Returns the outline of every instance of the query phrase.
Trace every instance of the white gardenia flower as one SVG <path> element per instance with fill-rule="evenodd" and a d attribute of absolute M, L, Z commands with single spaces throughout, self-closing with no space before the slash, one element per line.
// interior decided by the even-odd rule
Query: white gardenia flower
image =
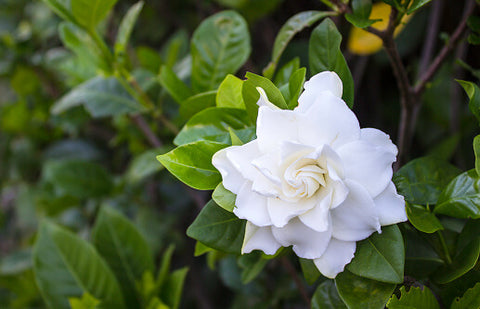
<path fill-rule="evenodd" d="M 407 221 L 404 198 L 398 194 L 392 180 L 392 163 L 396 160 L 397 148 L 386 134 L 379 130 L 371 128 L 360 129 L 357 118 L 341 98 L 343 85 L 339 77 L 333 72 L 321 72 L 306 82 L 297 107 L 293 110 L 283 110 L 270 103 L 263 89 L 258 88 L 260 94 L 256 133 L 257 139 L 241 146 L 231 146 L 216 153 L 212 159 L 213 165 L 221 172 L 224 187 L 237 195 L 233 212 L 238 217 L 247 221 L 242 253 L 260 250 L 272 256 L 281 246 L 293 246 L 293 251 L 300 257 L 313 260 L 320 272 L 327 277 L 334 278 L 353 258 L 357 242 L 366 238 L 376 231 L 381 232 L 381 226 Z"/>

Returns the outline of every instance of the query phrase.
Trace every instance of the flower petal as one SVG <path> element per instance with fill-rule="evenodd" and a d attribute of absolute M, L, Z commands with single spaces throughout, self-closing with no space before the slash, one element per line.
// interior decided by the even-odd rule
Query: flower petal
<path fill-rule="evenodd" d="M 359 139 L 360 135 L 360 127 L 357 119 L 353 112 L 348 107 L 342 99 L 337 97 L 327 90 L 319 94 L 315 101 L 305 114 L 305 118 L 297 123 L 298 129 L 298 134 L 300 143 L 317 147 L 324 144 L 328 144 L 335 149 L 343 144 L 354 141 Z"/>
<path fill-rule="evenodd" d="M 338 273 L 342 272 L 347 264 L 350 263 L 354 255 L 356 248 L 356 241 L 343 241 L 332 238 L 329 243 L 327 248 L 323 255 L 319 258 L 314 260 L 315 265 L 318 269 L 324 276 L 332 279 L 335 278 Z"/>
<path fill-rule="evenodd" d="M 226 148 L 221 150 L 214 154 L 212 158 L 212 163 L 215 168 L 221 173 L 224 187 L 228 190 L 236 194 L 240 191 L 241 186 L 243 185 L 246 180 L 242 175 L 227 158 L 226 153 L 228 148 Z"/>
<path fill-rule="evenodd" d="M 254 181 L 260 173 L 257 168 L 253 166 L 251 162 L 261 154 L 258 148 L 258 144 L 257 140 L 253 140 L 244 145 L 238 146 L 232 146 L 225 149 L 227 158 L 235 168 L 236 170 L 240 172 L 245 179 L 252 181 Z"/>
<path fill-rule="evenodd" d="M 304 87 L 304 91 L 301 95 L 299 99 L 299 104 L 295 111 L 301 112 L 305 112 L 314 104 L 317 97 L 321 92 L 325 91 L 329 91 L 335 96 L 341 98 L 343 90 L 343 86 L 341 80 L 335 72 L 325 71 L 315 75 L 309 80 L 305 82 Z"/>
<path fill-rule="evenodd" d="M 256 87 L 256 90 L 259 92 L 260 96 L 258 102 L 257 100 L 257 104 L 259 107 L 264 106 L 269 108 L 272 109 L 277 110 L 281 109 L 269 101 L 268 97 L 266 93 L 263 88 L 259 87 Z"/>
<path fill-rule="evenodd" d="M 252 190 L 252 184 L 250 181 L 246 181 L 242 187 L 237 195 L 235 203 L 236 207 L 234 208 L 233 212 L 238 218 L 247 220 L 258 226 L 267 226 L 272 224 L 267 208 L 267 198 L 253 191 Z"/>
<path fill-rule="evenodd" d="M 284 141 L 298 141 L 298 124 L 304 116 L 289 110 L 274 110 L 267 107 L 263 106 L 259 108 L 257 120 L 257 130 L 256 130 L 259 149 L 264 153 L 272 151 L 278 151 L 280 144 Z"/>
<path fill-rule="evenodd" d="M 275 239 L 272 233 L 271 227 L 259 227 L 247 221 L 244 240 L 242 248 L 242 254 L 249 253 L 254 250 L 262 250 L 266 254 L 270 255 L 274 255 L 281 246 L 279 242 Z"/>
<path fill-rule="evenodd" d="M 385 189 L 391 180 L 393 175 L 392 164 L 396 159 L 396 155 L 384 147 L 380 146 L 376 146 L 368 142 L 360 140 L 345 145 L 338 149 L 337 152 L 341 158 L 345 169 L 345 177 L 362 184 L 368 191 L 372 197 L 375 197 Z"/>
<path fill-rule="evenodd" d="M 318 200 L 317 196 L 314 196 L 310 198 L 303 198 L 295 202 L 291 202 L 283 200 L 280 198 L 268 198 L 267 203 L 267 209 L 273 225 L 276 227 L 283 227 L 293 218 L 311 209 L 316 205 Z"/>
<path fill-rule="evenodd" d="M 301 221 L 308 227 L 318 232 L 322 232 L 326 231 L 329 227 L 329 214 L 330 208 L 332 201 L 333 191 L 324 188 L 318 193 L 318 203 L 313 208 L 306 212 L 298 216 Z"/>
<path fill-rule="evenodd" d="M 360 139 L 368 142 L 372 144 L 380 147 L 384 147 L 387 150 L 392 153 L 396 156 L 398 154 L 398 150 L 396 146 L 397 145 L 394 145 L 389 136 L 383 132 L 377 129 L 371 128 L 362 128 L 361 131 Z"/>
<path fill-rule="evenodd" d="M 366 238 L 375 231 L 381 231 L 376 207 L 373 200 L 365 188 L 361 185 L 353 181 L 346 180 L 345 183 L 349 189 L 349 193 L 344 202 L 330 212 L 332 220 L 332 236 L 340 240 L 349 241 L 358 241 Z"/>
<path fill-rule="evenodd" d="M 293 250 L 300 258 L 312 259 L 319 258 L 324 252 L 327 247 L 331 237 L 331 228 L 324 232 L 317 232 L 304 225 L 299 219 L 295 218 L 290 221 L 285 227 L 279 228 L 272 226 L 272 231 L 275 238 L 281 245 L 285 247 L 293 245 Z"/>
<path fill-rule="evenodd" d="M 404 197 L 398 194 L 397 193 L 395 186 L 391 181 L 386 189 L 375 198 L 374 201 L 377 211 L 381 225 L 388 225 L 395 224 L 401 222 L 407 221 L 407 216 L 406 214 Z"/>

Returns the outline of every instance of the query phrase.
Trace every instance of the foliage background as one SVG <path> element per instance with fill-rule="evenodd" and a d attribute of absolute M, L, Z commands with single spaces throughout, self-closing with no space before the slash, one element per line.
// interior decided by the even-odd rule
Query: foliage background
<path fill-rule="evenodd" d="M 42 1 L 0 0 L 0 305 L 15 308 L 41 308 L 45 307 L 33 278 L 31 254 L 41 219 L 49 218 L 88 239 L 101 207 L 107 205 L 127 215 L 146 239 L 157 266 L 170 243 L 175 246 L 172 262 L 173 269 L 188 266 L 189 270 L 182 299 L 182 307 L 217 308 L 227 307 L 240 308 L 248 306 L 294 308 L 303 306 L 297 287 L 290 275 L 300 270 L 300 266 L 273 259 L 255 280 L 246 285 L 242 284 L 242 267 L 233 256 L 224 256 L 219 253 L 194 257 L 195 242 L 185 236 L 185 231 L 208 199 L 208 193 L 196 192 L 180 184 L 156 162 L 147 159 L 172 148 L 175 128 L 180 128 L 187 120 L 179 114 L 179 106 L 153 77 L 162 64 L 178 68 L 189 52 L 192 33 L 208 16 L 225 9 L 235 9 L 247 19 L 252 42 L 252 51 L 249 58 L 235 75 L 243 78 L 248 71 L 260 74 L 269 61 L 276 34 L 288 18 L 301 11 L 328 9 L 321 1 L 305 0 L 292 1 L 286 0 L 146 1 L 132 35 L 128 52 L 132 71 L 140 85 L 153 100 L 161 115 L 147 115 L 141 120 L 124 115 L 92 118 L 81 105 L 60 114 L 51 114 L 53 104 L 72 88 L 93 77 L 101 74 L 88 58 L 77 57 L 64 47 L 57 31 L 61 20 Z M 479 72 L 473 69 L 480 67 L 479 48 L 463 40 L 454 51 L 428 86 L 422 98 L 423 103 L 409 159 L 433 153 L 465 170 L 475 167 L 471 142 L 478 131 L 477 122 L 468 110 L 466 94 L 453 79 L 478 80 Z M 363 127 L 376 127 L 396 137 L 400 111 L 398 90 L 386 55 L 383 51 L 365 56 L 356 55 L 347 49 L 352 26 L 342 18 L 333 18 L 344 38 L 342 49 L 353 74 L 355 89 L 354 111 Z M 414 15 L 397 38 L 400 54 L 410 76 L 418 76 L 435 54 L 427 52 L 434 36 L 432 51 L 438 50 L 461 19 L 465 1 L 437 0 Z M 100 27 L 108 45 L 113 46 L 119 23 L 134 1 L 120 0 Z M 280 66 L 296 56 L 301 66 L 308 67 L 308 41 L 312 29 L 305 29 L 290 43 L 280 61 Z M 81 164 L 77 171 L 72 165 L 67 172 L 61 162 Z M 144 125 L 155 133 L 157 140 L 145 135 Z M 296 278 L 305 284 L 309 295 L 313 295 L 314 287 Z M 77 186 L 69 186 L 69 176 L 81 183 Z M 93 164 L 90 173 L 84 164 Z"/>

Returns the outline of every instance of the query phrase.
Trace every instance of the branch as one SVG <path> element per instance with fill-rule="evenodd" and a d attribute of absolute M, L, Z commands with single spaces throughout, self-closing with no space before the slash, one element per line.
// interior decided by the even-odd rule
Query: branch
<path fill-rule="evenodd" d="M 423 46 L 421 58 L 417 78 L 418 78 L 426 71 L 429 64 L 433 55 L 436 41 L 438 33 L 440 21 L 443 9 L 444 4 L 444 0 L 438 0 L 433 2 L 431 11 L 429 17 L 429 25 L 428 30 L 425 41 Z"/>
<path fill-rule="evenodd" d="M 161 147 L 163 144 L 153 132 L 148 124 L 142 116 L 142 115 L 138 114 L 136 115 L 131 115 L 130 118 L 133 122 L 143 133 L 149 142 L 153 147 Z"/>
<path fill-rule="evenodd" d="M 462 20 L 446 44 L 439 53 L 432 63 L 428 69 L 421 77 L 414 89 L 414 93 L 419 96 L 424 90 L 427 84 L 432 78 L 439 69 L 444 61 L 448 55 L 453 49 L 458 40 L 462 37 L 467 25 L 467 20 L 470 15 L 472 15 L 475 9 L 475 0 L 469 0 L 467 4 L 463 15 Z"/>
<path fill-rule="evenodd" d="M 296 270 L 293 266 L 288 258 L 284 256 L 280 260 L 283 265 L 296 284 L 299 291 L 302 297 L 307 304 L 309 308 L 311 304 L 310 297 L 309 297 L 305 286 L 299 277 Z"/>

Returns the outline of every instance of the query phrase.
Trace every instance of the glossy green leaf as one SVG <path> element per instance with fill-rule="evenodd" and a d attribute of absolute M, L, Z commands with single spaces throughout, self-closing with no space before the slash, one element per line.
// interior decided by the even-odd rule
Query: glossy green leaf
<path fill-rule="evenodd" d="M 123 61 L 123 59 L 126 55 L 125 56 L 127 46 L 131 36 L 131 34 L 136 23 L 140 13 L 144 5 L 144 1 L 140 1 L 129 8 L 126 14 L 123 18 L 121 22 L 118 30 L 114 47 L 115 57 L 116 55 L 117 60 Z"/>
<path fill-rule="evenodd" d="M 465 293 L 461 298 L 459 297 L 453 301 L 451 305 L 451 309 L 469 309 L 480 308 L 480 283 L 478 283 L 472 288 L 468 289 Z"/>
<path fill-rule="evenodd" d="M 319 285 L 314 294 L 312 298 L 311 305 L 311 309 L 322 309 L 326 308 L 333 309 L 345 309 L 347 308 L 341 299 L 338 293 L 337 289 L 333 280 L 326 280 Z"/>
<path fill-rule="evenodd" d="M 70 1 L 71 0 L 43 0 L 43 2 L 47 4 L 55 13 L 65 20 L 73 23 L 77 23 L 71 12 Z"/>
<path fill-rule="evenodd" d="M 331 16 L 336 14 L 335 12 L 309 11 L 301 12 L 288 19 L 286 23 L 282 27 L 276 37 L 275 40 L 272 53 L 272 60 L 264 71 L 264 76 L 271 79 L 282 54 L 290 41 L 292 40 L 295 35 L 304 29 L 314 24 L 314 23 L 327 16 Z"/>
<path fill-rule="evenodd" d="M 194 255 L 195 257 L 200 256 L 206 253 L 214 251 L 214 249 L 213 249 L 198 241 L 197 240 L 195 247 Z"/>
<path fill-rule="evenodd" d="M 300 59 L 297 57 L 295 57 L 280 68 L 275 76 L 274 83 L 277 87 L 280 87 L 286 84 L 288 84 L 289 80 L 294 72 L 296 72 L 300 67 Z"/>
<path fill-rule="evenodd" d="M 287 104 L 289 109 L 291 109 L 295 108 L 298 104 L 298 99 L 303 89 L 304 83 L 305 82 L 306 68 L 301 68 L 299 69 L 293 73 L 289 81 L 288 88 L 288 100 L 286 97 Z"/>
<path fill-rule="evenodd" d="M 242 270 L 241 276 L 242 284 L 246 284 L 254 280 L 260 273 L 264 268 L 269 261 L 269 259 L 265 259 L 262 252 L 258 251 L 254 251 L 250 253 L 242 255 L 238 258 L 238 264 Z"/>
<path fill-rule="evenodd" d="M 470 170 L 459 175 L 450 182 L 439 197 L 437 205 L 434 210 L 434 213 L 442 214 L 458 218 L 480 218 L 480 180 L 478 175 L 475 170 Z"/>
<path fill-rule="evenodd" d="M 223 11 L 205 19 L 195 31 L 192 38 L 191 44 L 192 66 L 192 85 L 195 92 L 202 92 L 216 89 L 224 79 L 226 75 L 235 73 L 243 64 L 248 59 L 251 50 L 248 26 L 243 17 L 234 11 Z"/>
<path fill-rule="evenodd" d="M 470 110 L 475 116 L 480 123 L 480 88 L 474 83 L 466 81 L 458 80 L 456 81 L 463 87 L 469 98 L 469 106 Z"/>
<path fill-rule="evenodd" d="M 188 268 L 184 267 L 175 271 L 170 275 L 169 275 L 165 284 L 161 290 L 161 298 L 166 304 L 169 307 L 167 308 L 176 309 L 179 307 L 182 295 L 185 279 L 188 272 Z"/>
<path fill-rule="evenodd" d="M 170 147 L 161 147 L 148 150 L 135 157 L 131 162 L 129 166 L 125 175 L 126 180 L 131 183 L 135 183 L 140 181 L 154 174 L 163 169 L 163 166 L 156 161 L 156 156 L 160 153 L 164 153 L 172 149 Z"/>
<path fill-rule="evenodd" d="M 460 173 L 460 170 L 447 162 L 435 157 L 423 157 L 411 161 L 405 165 L 394 175 L 393 180 L 400 194 L 404 196 L 407 201 L 413 204 L 419 204 L 423 205 L 436 203 L 443 189 L 454 177 Z"/>
<path fill-rule="evenodd" d="M 410 5 L 407 11 L 407 14 L 410 14 L 416 11 L 425 5 L 431 2 L 433 0 L 413 0 L 413 1 Z"/>
<path fill-rule="evenodd" d="M 172 69 L 165 65 L 162 66 L 158 77 L 160 83 L 164 88 L 177 103 L 181 104 L 186 100 L 193 95 L 192 90 L 181 80 L 177 76 Z"/>
<path fill-rule="evenodd" d="M 398 299 L 396 295 L 392 295 L 387 305 L 387 309 L 413 309 L 417 308 L 428 309 L 438 309 L 440 308 L 439 304 L 431 290 L 426 286 L 421 287 L 423 288 L 412 286 L 407 293 L 404 285 L 400 289 L 401 295 Z"/>
<path fill-rule="evenodd" d="M 215 106 L 215 100 L 217 96 L 217 91 L 208 91 L 191 96 L 181 103 L 179 111 L 181 116 L 185 119 L 189 119 L 196 114 L 208 108 Z"/>
<path fill-rule="evenodd" d="M 265 92 L 270 102 L 282 109 L 288 109 L 288 106 L 280 90 L 268 79 L 250 72 L 247 72 L 246 75 L 247 80 L 243 82 L 242 94 L 246 109 L 250 118 L 252 122 L 256 122 L 259 106 L 256 104 L 260 97 L 260 93 L 258 92 L 257 87 L 261 87 Z"/>
<path fill-rule="evenodd" d="M 373 309 L 383 309 L 395 289 L 396 284 L 381 282 L 357 276 L 347 270 L 337 275 L 335 281 L 340 297 L 349 309 L 362 309 L 366 308 Z"/>
<path fill-rule="evenodd" d="M 95 223 L 92 233 L 93 243 L 97 250 L 111 268 L 117 279 L 121 283 L 121 287 L 126 303 L 128 307 L 139 307 L 142 301 L 140 295 L 136 293 L 136 282 L 141 280 L 143 274 L 148 271 L 153 272 L 154 268 L 152 254 L 148 245 L 143 237 L 132 223 L 122 215 L 111 208 L 103 207 L 100 211 Z"/>
<path fill-rule="evenodd" d="M 215 142 L 205 141 L 200 141 L 183 145 L 165 154 L 157 156 L 157 160 L 171 173 L 181 181 L 190 186 L 196 189 L 203 190 L 213 190 L 221 181 L 221 175 L 211 163 L 212 157 L 216 152 L 228 146 L 228 145 Z"/>
<path fill-rule="evenodd" d="M 35 245 L 33 257 L 36 280 L 43 297 L 48 307 L 57 309 L 70 308 L 68 298 L 79 298 L 86 292 L 102 302 L 100 308 L 125 308 L 119 285 L 115 277 L 104 261 L 90 244 L 69 231 L 45 220 L 40 228 L 39 235 Z"/>
<path fill-rule="evenodd" d="M 59 35 L 65 47 L 72 51 L 77 57 L 92 66 L 96 69 L 100 69 L 106 72 L 110 72 L 111 68 L 108 62 L 108 59 L 105 59 L 102 52 L 90 36 L 84 30 L 72 23 L 68 22 L 62 22 L 59 27 Z"/>
<path fill-rule="evenodd" d="M 104 19 L 113 7 L 118 0 L 70 0 L 71 10 L 72 13 L 78 23 L 90 31 L 93 31 L 98 24 Z"/>
<path fill-rule="evenodd" d="M 112 178 L 102 166 L 95 163 L 73 160 L 65 160 L 61 161 L 52 161 L 45 164 L 43 171 L 43 179 L 53 185 L 60 195 L 69 195 L 80 198 L 99 197 L 106 195 L 112 190 L 113 184 Z"/>
<path fill-rule="evenodd" d="M 443 226 L 434 214 L 428 209 L 421 205 L 407 203 L 406 207 L 406 211 L 409 222 L 417 229 L 422 232 L 427 233 L 433 233 L 439 230 L 443 230 Z"/>
<path fill-rule="evenodd" d="M 193 142 L 203 140 L 211 140 L 227 144 L 230 140 L 229 128 L 235 131 L 248 130 L 252 125 L 249 119 L 247 113 L 243 110 L 232 108 L 224 108 L 212 107 L 200 112 L 191 118 L 178 134 L 174 141 L 175 145 L 182 145 Z"/>
<path fill-rule="evenodd" d="M 299 261 L 303 275 L 306 281 L 309 285 L 313 285 L 321 275 L 321 274 L 318 269 L 315 265 L 313 261 L 314 260 L 309 259 L 299 258 Z"/>
<path fill-rule="evenodd" d="M 480 176 L 480 135 L 477 135 L 474 139 L 473 143 L 473 147 L 475 155 L 475 169 L 478 175 Z"/>
<path fill-rule="evenodd" d="M 375 233 L 368 238 L 357 243 L 357 248 L 353 260 L 347 265 L 347 269 L 354 274 L 360 276 L 384 282 L 393 283 L 399 283 L 403 282 L 404 276 L 404 265 L 405 253 L 402 236 L 399 229 L 396 225 L 382 227 L 382 234 Z"/>
<path fill-rule="evenodd" d="M 98 76 L 76 87 L 64 96 L 52 106 L 51 112 L 54 114 L 59 114 L 73 107 L 83 104 L 93 117 L 98 117 L 115 116 L 124 114 L 137 113 L 145 110 L 143 106 L 136 102 L 117 80 L 116 78 L 106 78 Z"/>
<path fill-rule="evenodd" d="M 342 97 L 349 107 L 353 107 L 354 97 L 354 88 L 352 75 L 344 57 L 340 49 L 340 45 L 342 40 L 342 36 L 331 19 L 327 18 L 314 29 L 310 38 L 309 47 L 309 59 L 310 71 L 312 75 L 316 74 L 323 71 L 335 71 L 343 82 L 343 95 Z"/>
<path fill-rule="evenodd" d="M 212 199 L 221 207 L 226 210 L 232 213 L 235 206 L 236 195 L 228 190 L 223 186 L 223 183 L 219 183 L 212 194 Z"/>
<path fill-rule="evenodd" d="M 97 307 L 100 303 L 100 301 L 88 293 L 88 292 L 83 294 L 82 298 L 69 298 L 69 301 L 71 309 L 95 309 L 99 307 Z"/>
<path fill-rule="evenodd" d="M 373 24 L 377 20 L 371 20 L 369 19 L 372 8 L 372 0 L 352 0 L 352 8 L 353 12 L 345 15 L 346 19 L 355 26 L 359 28 L 364 28 L 369 26 Z"/>
<path fill-rule="evenodd" d="M 245 230 L 245 221 L 239 219 L 234 214 L 229 212 L 219 206 L 212 200 L 205 205 L 205 206 L 194 221 L 187 230 L 187 235 L 214 249 L 229 253 L 239 254 L 241 251 Z"/>
<path fill-rule="evenodd" d="M 458 238 L 456 249 L 456 253 L 453 257 L 452 262 L 443 266 L 436 271 L 432 278 L 438 283 L 443 284 L 450 282 L 462 276 L 475 266 L 480 254 L 480 228 L 478 220 L 469 220 L 465 225 Z"/>
<path fill-rule="evenodd" d="M 245 109 L 245 103 L 244 105 L 242 94 L 243 82 L 244 81 L 230 74 L 225 77 L 225 78 L 219 86 L 218 91 L 216 98 L 216 107 L 225 107 L 234 108 Z"/>

